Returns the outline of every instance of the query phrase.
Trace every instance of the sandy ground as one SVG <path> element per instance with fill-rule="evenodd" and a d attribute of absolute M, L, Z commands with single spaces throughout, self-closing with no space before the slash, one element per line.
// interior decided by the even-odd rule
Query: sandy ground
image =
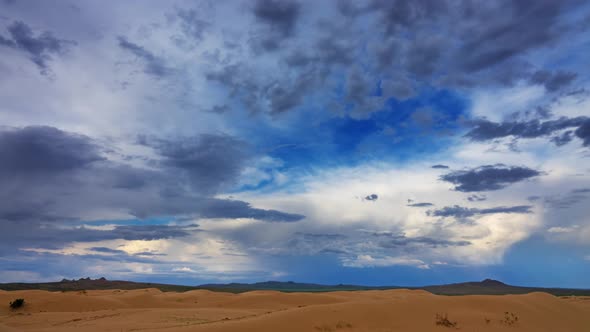
<path fill-rule="evenodd" d="M 467 331 L 590 331 L 590 297 L 575 297 L 561 298 L 543 293 L 533 293 L 525 295 L 483 296 L 438 296 L 422 291 L 398 290 L 318 293 L 283 293 L 268 291 L 259 291 L 237 294 L 202 291 L 192 291 L 184 293 L 164 293 L 154 289 L 126 291 L 47 292 L 43 291 L 0 291 L 0 331 L 225 331 L 317 331 L 448 331 L 457 329 Z M 447 315 L 450 322 L 456 322 L 456 327 L 447 327 L 436 324 L 436 314 Z M 8 304 L 16 298 L 25 298 L 26 304 L 21 310 L 10 310 Z"/>

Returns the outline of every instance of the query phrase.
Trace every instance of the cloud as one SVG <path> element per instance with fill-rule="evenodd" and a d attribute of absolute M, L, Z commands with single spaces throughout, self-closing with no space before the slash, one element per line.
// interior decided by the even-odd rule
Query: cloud
<path fill-rule="evenodd" d="M 567 193 L 560 195 L 551 195 L 543 197 L 539 197 L 539 199 L 543 198 L 543 203 L 554 209 L 568 209 L 577 204 L 586 200 L 590 195 L 590 188 L 580 188 L 578 189 L 574 189 Z"/>
<path fill-rule="evenodd" d="M 406 237 L 405 235 L 383 234 L 375 234 L 375 236 L 386 237 L 386 240 L 379 241 L 379 246 L 386 248 L 393 248 L 417 246 L 425 246 L 434 248 L 443 247 L 463 246 L 467 246 L 471 244 L 471 242 L 463 240 L 459 241 L 455 241 L 443 239 L 439 239 L 428 237 Z"/>
<path fill-rule="evenodd" d="M 568 4 L 546 1 L 535 5 L 521 4 L 498 3 L 498 9 L 508 5 L 510 9 L 510 19 L 493 19 L 477 27 L 473 27 L 474 31 L 464 43 L 461 53 L 464 57 L 461 65 L 466 69 L 476 71 L 507 60 L 530 49 L 544 45 L 558 38 L 564 32 L 558 29 L 559 18 Z M 520 31 L 517 35 L 512 31 Z"/>
<path fill-rule="evenodd" d="M 561 71 L 551 72 L 544 70 L 539 70 L 534 73 L 530 78 L 531 82 L 537 84 L 544 85 L 547 90 L 551 92 L 559 90 L 564 87 L 568 86 L 574 81 L 578 74 L 571 72 Z"/>
<path fill-rule="evenodd" d="M 416 92 L 414 88 L 411 80 L 401 77 L 403 78 L 391 79 L 385 79 L 381 81 L 381 87 L 383 91 L 383 95 L 387 96 L 391 96 L 399 100 L 406 100 L 416 96 Z M 381 59 L 380 62 L 386 61 L 390 63 L 393 61 L 391 60 L 385 60 Z"/>
<path fill-rule="evenodd" d="M 500 163 L 495 165 L 486 165 L 475 168 L 453 172 L 443 175 L 440 179 L 455 185 L 455 190 L 463 192 L 492 191 L 498 190 L 515 183 L 541 175 L 542 173 L 536 170 L 522 166 L 507 166 Z"/>
<path fill-rule="evenodd" d="M 405 34 L 413 35 L 410 41 L 399 41 L 388 46 L 389 52 L 380 49 L 380 53 L 391 54 L 397 49 L 406 49 L 405 55 L 402 61 L 406 70 L 420 76 L 432 78 L 438 73 L 447 76 L 446 83 L 465 85 L 479 85 L 492 83 L 513 84 L 516 79 L 531 76 L 528 63 L 519 57 L 531 51 L 553 43 L 569 33 L 581 31 L 581 26 L 563 17 L 581 3 L 577 1 L 554 2 L 548 1 L 533 4 L 502 1 L 486 6 L 481 6 L 468 2 L 454 3 L 447 1 L 373 1 L 367 6 L 339 5 L 346 15 L 354 17 L 375 12 L 380 19 L 377 27 L 383 30 L 385 38 Z M 547 74 L 543 71 L 538 71 L 534 82 L 544 84 L 549 91 L 565 85 L 571 80 L 571 75 L 560 71 L 554 74 Z M 427 33 L 428 27 L 439 29 L 440 33 Z"/>
<path fill-rule="evenodd" d="M 46 174 L 52 174 L 75 170 L 86 167 L 95 162 L 103 160 L 99 146 L 88 137 L 83 135 L 68 133 L 52 127 L 44 126 L 31 126 L 20 129 L 9 128 L 0 131 L 0 155 L 3 161 L 0 165 L 0 176 L 13 176 L 20 174 L 28 176 Z"/>
<path fill-rule="evenodd" d="M 231 186 L 246 164 L 252 157 L 247 144 L 243 141 L 227 135 L 203 134 L 195 137 L 178 138 L 173 140 L 140 138 L 140 142 L 155 149 L 158 154 L 164 159 L 160 162 L 163 166 L 170 167 L 180 171 L 185 174 L 196 191 L 203 193 L 216 192 L 222 188 Z"/>
<path fill-rule="evenodd" d="M 198 11 L 194 9 L 184 9 L 180 8 L 182 9 L 178 9 L 176 18 L 178 18 L 182 32 L 188 38 L 194 43 L 198 43 L 202 41 L 204 37 L 204 33 L 211 27 L 211 23 L 201 18 Z"/>
<path fill-rule="evenodd" d="M 246 202 L 234 200 L 229 200 L 211 199 L 206 201 L 209 203 L 205 205 L 199 210 L 199 216 L 207 218 L 230 218 L 234 219 L 239 218 L 251 218 L 264 221 L 279 222 L 294 222 L 302 220 L 305 216 L 298 214 L 287 213 L 274 210 L 268 210 L 253 208 Z"/>
<path fill-rule="evenodd" d="M 428 211 L 427 214 L 432 216 L 439 217 L 445 217 L 466 218 L 478 215 L 490 214 L 505 213 L 530 214 L 532 206 L 528 205 L 513 206 L 507 207 L 502 206 L 498 207 L 486 208 L 483 209 L 463 207 L 456 205 L 452 206 L 448 206 L 441 209 Z"/>
<path fill-rule="evenodd" d="M 101 253 L 114 254 L 125 254 L 125 252 L 121 250 L 118 250 L 105 247 L 90 247 L 89 250 Z"/>
<path fill-rule="evenodd" d="M 547 232 L 552 233 L 568 233 L 576 231 L 579 227 L 580 226 L 575 225 L 574 226 L 568 227 L 551 227 L 547 229 Z"/>
<path fill-rule="evenodd" d="M 207 79 L 222 83 L 231 99 L 239 100 L 249 112 L 258 112 L 268 110 L 275 114 L 291 111 L 313 100 L 310 108 L 335 110 L 352 116 L 365 118 L 374 112 L 386 110 L 386 101 L 392 97 L 401 100 L 415 97 L 420 85 L 427 82 L 441 88 L 460 87 L 476 88 L 503 85 L 511 86 L 522 81 L 543 85 L 555 92 L 573 82 L 572 73 L 562 69 L 547 71 L 528 62 L 527 54 L 559 40 L 561 36 L 583 34 L 578 21 L 567 20 L 567 15 L 580 4 L 573 2 L 559 4 L 544 2 L 533 5 L 521 5 L 508 1 L 477 7 L 467 2 L 452 4 L 447 1 L 366 1 L 352 4 L 346 1 L 322 6 L 321 10 L 311 11 L 296 1 L 258 0 L 250 7 L 257 23 L 248 40 L 254 54 L 244 54 L 229 47 L 220 52 L 228 57 L 216 62 L 223 68 L 208 69 Z M 337 77 L 347 77 L 345 89 L 330 81 Z M 263 62 L 259 54 L 260 50 L 272 51 Z M 210 73 L 228 73 L 225 78 Z M 296 34 L 299 26 L 306 33 Z M 328 20 L 325 15 L 331 15 L 337 18 Z M 259 70 L 266 74 L 257 76 Z M 318 93 L 318 86 L 325 94 Z M 524 31 L 518 35 L 512 31 Z"/>
<path fill-rule="evenodd" d="M 573 131 L 569 130 L 565 132 L 564 132 L 560 135 L 555 136 L 550 139 L 550 141 L 554 143 L 557 146 L 562 146 L 572 141 L 573 139 L 573 134 L 572 136 Z"/>
<path fill-rule="evenodd" d="M 445 165 L 439 164 L 431 166 L 431 168 L 436 169 L 447 169 L 450 167 Z"/>
<path fill-rule="evenodd" d="M 387 33 L 393 33 L 403 28 L 409 28 L 417 25 L 424 21 L 431 20 L 438 16 L 448 13 L 448 5 L 443 1 L 436 1 L 428 0 L 412 2 L 406 1 L 396 1 L 392 2 L 388 1 L 377 0 L 372 2 L 368 9 L 376 11 L 382 15 L 381 22 L 384 28 Z"/>
<path fill-rule="evenodd" d="M 588 139 L 589 135 L 586 131 L 590 128 L 590 119 L 586 117 L 582 116 L 573 118 L 562 117 L 558 119 L 545 121 L 534 120 L 523 122 L 506 122 L 498 123 L 485 120 L 477 120 L 473 122 L 474 126 L 465 136 L 474 141 L 484 141 L 511 136 L 517 138 L 535 138 L 549 135 L 557 131 L 569 128 L 579 127 L 574 133 L 583 140 L 585 146 L 590 145 Z M 571 140 L 570 134 L 566 133 L 561 137 L 552 139 L 558 145 L 563 145 Z"/>
<path fill-rule="evenodd" d="M 257 20 L 269 28 L 262 33 L 264 34 L 259 44 L 267 51 L 272 51 L 278 49 L 283 40 L 293 36 L 301 10 L 301 6 L 298 2 L 289 0 L 257 0 L 254 5 L 253 9 L 253 13 Z"/>
<path fill-rule="evenodd" d="M 468 201 L 472 202 L 476 202 L 483 201 L 487 200 L 487 197 L 485 195 L 481 195 L 473 194 L 474 195 L 469 195 L 467 198 Z"/>
<path fill-rule="evenodd" d="M 168 67 L 163 59 L 155 55 L 151 52 L 143 47 L 131 42 L 124 36 L 117 37 L 119 47 L 124 50 L 131 53 L 144 62 L 144 72 L 157 78 L 162 78 L 168 76 L 174 72 L 173 69 Z"/>
<path fill-rule="evenodd" d="M 117 226 L 109 231 L 74 226 L 85 220 L 99 220 L 180 216 L 233 219 L 247 218 L 271 222 L 292 222 L 304 219 L 303 215 L 253 207 L 247 202 L 236 200 L 228 200 L 211 197 L 221 188 L 233 183 L 241 173 L 244 163 L 243 144 L 228 136 L 203 136 L 176 140 L 153 139 L 157 162 L 150 158 L 149 167 L 125 164 L 115 160 L 112 151 L 90 137 L 60 130 L 52 127 L 26 127 L 22 128 L 5 128 L 0 131 L 0 160 L 0 178 L 3 182 L 0 192 L 0 232 L 8 236 L 2 241 L 11 247 L 20 247 L 26 243 L 47 246 L 77 241 L 97 241 L 117 239 L 134 240 L 166 239 L 186 236 L 195 230 L 189 227 L 167 225 Z M 143 147 L 152 147 L 146 143 Z"/>
<path fill-rule="evenodd" d="M 264 23 L 269 25 L 273 28 L 279 30 L 283 36 L 291 36 L 300 13 L 300 4 L 295 1 L 258 0 L 257 0 L 255 4 L 253 12 L 257 19 Z"/>
<path fill-rule="evenodd" d="M 11 40 L 0 35 L 0 45 L 22 51 L 28 55 L 31 61 L 37 65 L 43 75 L 49 74 L 49 68 L 48 63 L 55 56 L 62 55 L 68 51 L 71 46 L 78 45 L 74 41 L 56 38 L 52 33 L 47 31 L 35 36 L 31 28 L 25 23 L 21 21 L 15 21 L 7 27 Z"/>
<path fill-rule="evenodd" d="M 378 195 L 376 194 L 371 194 L 363 198 L 366 200 L 370 201 L 374 201 L 378 200 Z"/>
<path fill-rule="evenodd" d="M 45 223 L 44 224 L 32 222 L 26 223 L 16 223 L 9 221 L 3 220 L 0 225 L 1 234 L 0 235 L 0 251 L 5 253 L 18 251 L 21 248 L 33 247 L 34 248 L 61 248 L 72 243 L 96 242 L 119 239 L 130 241 L 143 240 L 147 241 L 152 240 L 176 238 L 187 236 L 198 230 L 191 226 L 161 225 L 130 225 L 116 226 L 112 229 L 105 230 L 93 229 L 83 225 L 74 227 L 61 225 L 57 226 Z M 91 250 L 103 253 L 119 253 L 99 247 L 94 247 Z"/>
<path fill-rule="evenodd" d="M 575 131 L 575 135 L 581 139 L 582 139 L 584 147 L 589 147 L 590 145 L 590 119 L 588 119 Z"/>
<path fill-rule="evenodd" d="M 343 266 L 356 268 L 375 267 L 398 266 L 396 265 L 407 266 L 413 266 L 422 269 L 428 269 L 430 268 L 428 264 L 421 260 L 412 258 L 404 257 L 396 257 L 388 256 L 378 257 L 374 257 L 370 255 L 359 255 L 354 258 L 346 258 L 342 260 Z"/>
<path fill-rule="evenodd" d="M 427 202 L 422 202 L 420 203 L 415 203 L 407 204 L 407 206 L 414 207 L 426 207 L 433 206 L 434 204 Z"/>

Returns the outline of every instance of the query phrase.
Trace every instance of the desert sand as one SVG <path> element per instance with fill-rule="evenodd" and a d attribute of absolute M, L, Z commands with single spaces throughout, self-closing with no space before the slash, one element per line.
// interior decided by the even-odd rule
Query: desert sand
<path fill-rule="evenodd" d="M 283 293 L 271 291 L 256 291 L 239 294 L 224 293 L 201 290 L 182 293 L 162 292 L 156 289 L 65 292 L 25 291 L 0 291 L 0 331 L 198 331 L 317 331 L 448 331 L 457 329 L 467 331 L 590 331 L 590 297 L 570 297 L 562 298 L 543 293 L 534 293 L 522 295 L 482 296 L 437 296 L 424 291 L 407 290 L 363 291 L 318 293 Z M 435 324 L 437 314 L 446 315 L 451 322 L 456 322 L 455 328 Z M 26 303 L 22 309 L 11 310 L 7 304 L 17 298 L 24 298 Z"/>

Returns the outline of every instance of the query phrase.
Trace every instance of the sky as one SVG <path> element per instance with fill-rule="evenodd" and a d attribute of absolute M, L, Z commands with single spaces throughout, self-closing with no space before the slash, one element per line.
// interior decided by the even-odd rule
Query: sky
<path fill-rule="evenodd" d="M 518 285 L 590 288 L 590 65 L 590 4 L 586 1 L 375 0 L 359 1 L 248 0 L 196 1 L 0 0 L 0 282 L 33 282 L 88 277 L 194 285 L 203 283 L 252 282 L 271 280 L 342 284 L 418 286 L 492 278 Z"/>

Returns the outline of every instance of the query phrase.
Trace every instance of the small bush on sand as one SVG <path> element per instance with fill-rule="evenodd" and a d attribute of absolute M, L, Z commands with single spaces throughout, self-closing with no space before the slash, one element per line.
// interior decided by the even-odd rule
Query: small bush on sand
<path fill-rule="evenodd" d="M 517 315 L 511 312 L 505 312 L 504 315 L 504 319 L 500 321 L 502 323 L 506 325 L 511 326 L 517 324 L 519 319 Z"/>
<path fill-rule="evenodd" d="M 450 328 L 455 327 L 457 326 L 457 322 L 456 322 L 449 320 L 447 314 L 439 314 L 437 313 L 435 317 L 435 323 L 437 326 L 441 326 Z"/>
<path fill-rule="evenodd" d="M 12 309 L 16 309 L 21 308 L 24 304 L 25 300 L 21 298 L 17 299 L 13 300 L 15 301 L 10 302 L 10 308 Z"/>

